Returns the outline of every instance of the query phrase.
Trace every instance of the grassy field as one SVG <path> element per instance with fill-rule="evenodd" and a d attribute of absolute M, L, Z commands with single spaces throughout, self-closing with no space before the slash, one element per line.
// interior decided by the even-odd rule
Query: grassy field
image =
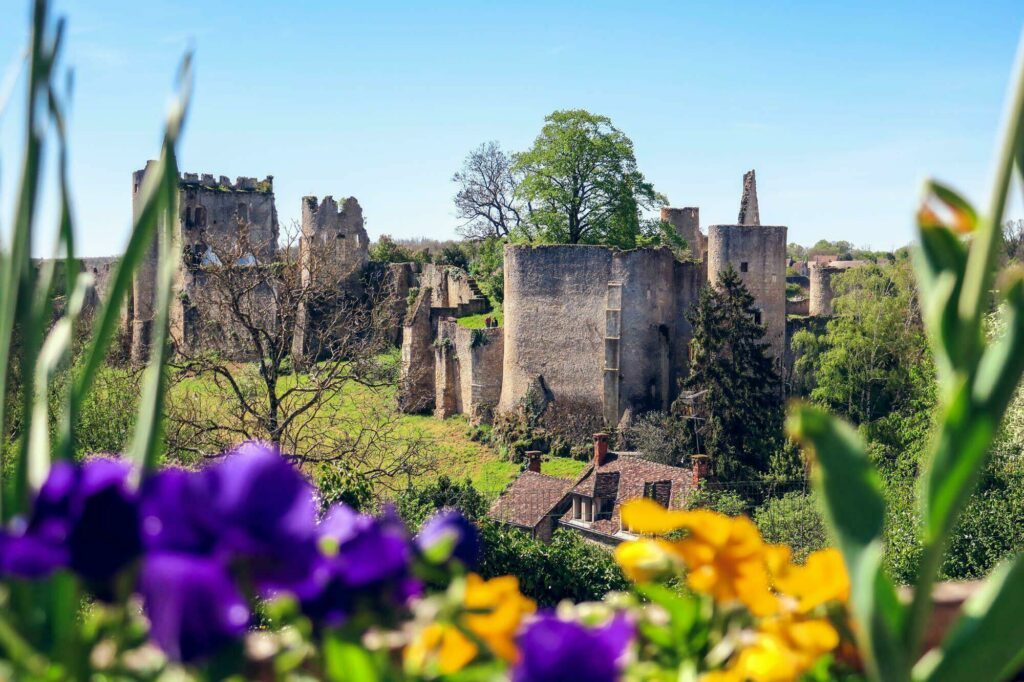
<path fill-rule="evenodd" d="M 496 306 L 491 311 L 475 315 L 461 317 L 457 319 L 458 325 L 472 329 L 480 329 L 485 328 L 485 321 L 487 317 L 496 318 L 499 327 L 503 326 L 503 312 L 500 306 Z"/>
<path fill-rule="evenodd" d="M 427 480 L 441 473 L 460 480 L 468 476 L 477 488 L 490 497 L 497 496 L 518 474 L 522 466 L 508 461 L 494 448 L 474 437 L 478 430 L 471 427 L 467 419 L 461 415 L 441 421 L 428 414 L 418 415 L 399 414 L 395 409 L 395 387 L 370 388 L 351 382 L 340 392 L 331 398 L 321 415 L 318 428 L 327 428 L 333 437 L 342 437 L 347 434 L 358 433 L 362 424 L 389 422 L 398 441 L 419 441 L 436 460 L 436 473 L 422 477 Z M 230 403 L 223 403 L 224 392 L 209 381 L 193 379 L 176 386 L 168 398 L 174 402 L 177 393 L 188 392 L 202 400 L 203 410 L 214 414 L 225 413 Z M 552 458 L 544 463 L 544 473 L 572 479 L 583 469 L 585 463 L 567 458 Z"/>

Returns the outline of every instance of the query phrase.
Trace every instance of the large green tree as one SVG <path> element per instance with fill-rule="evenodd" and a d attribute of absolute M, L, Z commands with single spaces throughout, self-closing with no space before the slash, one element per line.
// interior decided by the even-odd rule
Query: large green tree
<path fill-rule="evenodd" d="M 766 472 L 781 448 L 783 411 L 781 382 L 767 344 L 764 340 L 765 328 L 758 321 L 754 299 L 735 271 L 730 268 L 720 274 L 717 285 L 705 287 L 689 316 L 693 329 L 690 370 L 683 387 L 698 394 L 704 418 L 698 430 L 716 476 L 726 480 L 751 480 Z"/>
<path fill-rule="evenodd" d="M 519 196 L 531 206 L 527 237 L 546 243 L 576 243 L 607 244 L 627 248 L 655 242 L 671 242 L 673 238 L 659 221 L 644 221 L 641 211 L 668 203 L 637 168 L 632 141 L 612 124 L 610 119 L 581 110 L 555 111 L 546 117 L 544 127 L 530 150 L 517 155 L 513 170 L 523 177 L 517 189 Z"/>

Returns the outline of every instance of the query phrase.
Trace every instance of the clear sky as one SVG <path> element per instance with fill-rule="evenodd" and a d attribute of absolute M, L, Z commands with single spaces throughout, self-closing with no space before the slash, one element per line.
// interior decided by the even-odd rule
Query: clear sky
<path fill-rule="evenodd" d="M 702 226 L 736 220 L 743 171 L 756 167 L 762 222 L 789 225 L 790 240 L 808 244 L 825 237 L 885 249 L 912 239 L 911 219 L 920 181 L 930 173 L 952 183 L 977 200 L 983 197 L 1009 72 L 1024 19 L 1024 2 L 1017 0 L 906 2 L 384 2 L 132 0 L 63 1 L 56 5 L 71 21 L 67 57 L 76 74 L 72 127 L 74 184 L 82 255 L 111 255 L 123 248 L 130 218 L 130 173 L 154 155 L 177 61 L 190 44 L 197 58 L 194 103 L 180 155 L 182 170 L 228 175 L 273 176 L 281 224 L 298 219 L 301 195 L 357 196 L 364 209 L 370 236 L 451 238 L 456 230 L 450 177 L 470 148 L 493 138 L 512 151 L 528 147 L 551 110 L 582 107 L 607 116 L 634 141 L 640 168 L 674 206 L 700 206 Z M 8 225 L 21 111 L 15 104 L 0 122 L 2 221 Z M 24 43 L 27 1 L 6 0 L 0 23 L 0 65 L 12 64 Z M 41 239 L 37 251 L 45 256 L 51 243 Z"/>

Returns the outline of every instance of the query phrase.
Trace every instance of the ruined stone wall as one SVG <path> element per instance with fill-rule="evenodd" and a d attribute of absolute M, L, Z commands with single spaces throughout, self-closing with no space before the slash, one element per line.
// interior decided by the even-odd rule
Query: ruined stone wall
<path fill-rule="evenodd" d="M 666 408 L 675 395 L 677 379 L 686 372 L 687 348 L 691 333 L 684 314 L 694 303 L 703 280 L 701 264 L 677 262 L 668 249 L 640 249 L 622 252 L 607 247 L 570 245 L 538 246 L 509 245 L 505 247 L 504 369 L 499 410 L 514 409 L 538 376 L 554 401 L 575 405 L 577 410 L 600 416 L 613 426 L 627 407 Z"/>
<path fill-rule="evenodd" d="M 787 299 L 786 304 L 786 312 L 787 316 L 793 315 L 800 316 L 807 316 L 809 313 L 809 299 L 805 297 L 795 299 Z M 788 334 L 786 338 L 791 338 Z"/>
<path fill-rule="evenodd" d="M 774 357 L 782 361 L 786 346 L 786 310 L 785 277 L 787 228 L 783 226 L 737 225 L 713 225 L 709 227 L 708 278 L 710 282 L 715 283 L 719 274 L 731 266 L 737 273 L 755 299 L 755 304 L 761 314 L 761 323 L 766 326 L 766 341 L 770 344 Z"/>
<path fill-rule="evenodd" d="M 832 312 L 832 303 L 834 296 L 834 291 L 832 287 L 832 277 L 842 270 L 819 263 L 811 263 L 810 268 L 810 299 L 809 314 L 813 316 L 830 316 Z"/>
<path fill-rule="evenodd" d="M 502 380 L 503 340 L 503 328 L 471 329 L 460 326 L 454 318 L 449 318 L 439 323 L 435 348 L 435 371 L 436 392 L 435 415 L 444 418 L 457 414 L 466 414 L 472 423 L 490 422 L 500 397 Z"/>
<path fill-rule="evenodd" d="M 432 291 L 431 287 L 421 287 L 415 301 L 407 313 L 402 335 L 401 372 L 398 396 L 398 405 L 402 411 L 416 413 L 432 408 L 435 398 L 435 362 L 433 346 L 434 334 L 431 318 L 431 307 Z"/>
<path fill-rule="evenodd" d="M 486 310 L 487 302 L 476 285 L 475 280 L 460 268 L 448 265 L 437 265 L 428 263 L 424 265 L 420 277 L 422 286 L 430 286 L 435 293 L 433 298 L 432 307 L 437 308 L 451 308 L 458 311 L 458 316 L 473 314 Z"/>

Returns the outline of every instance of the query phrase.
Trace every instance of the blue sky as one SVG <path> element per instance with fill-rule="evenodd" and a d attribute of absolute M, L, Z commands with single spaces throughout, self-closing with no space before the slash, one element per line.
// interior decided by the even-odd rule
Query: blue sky
<path fill-rule="evenodd" d="M 182 170 L 229 175 L 274 176 L 281 224 L 297 219 L 302 195 L 356 196 L 363 206 L 370 235 L 449 237 L 456 233 L 450 177 L 470 148 L 493 138 L 512 151 L 528 147 L 550 111 L 563 108 L 584 108 L 606 115 L 635 142 L 639 167 L 674 206 L 700 206 L 702 225 L 736 220 L 742 172 L 757 168 L 762 222 L 789 225 L 790 240 L 808 244 L 825 237 L 888 249 L 912 239 L 911 219 L 920 181 L 931 173 L 982 199 L 1007 82 L 1024 16 L 1024 3 L 1014 0 L 983 2 L 515 2 L 232 2 L 94 0 L 57 2 L 70 21 L 67 60 L 76 70 L 72 127 L 74 187 L 82 255 L 116 254 L 126 240 L 130 210 L 130 173 L 154 155 L 176 64 L 187 47 L 195 46 L 196 63 L 194 103 L 180 155 Z M 12 106 L 0 122 L 0 208 L 6 224 L 17 157 L 19 106 Z M 25 1 L 8 0 L 0 28 L 0 66 L 13 63 L 24 40 Z M 42 238 L 36 248 L 42 256 L 52 243 Z"/>

